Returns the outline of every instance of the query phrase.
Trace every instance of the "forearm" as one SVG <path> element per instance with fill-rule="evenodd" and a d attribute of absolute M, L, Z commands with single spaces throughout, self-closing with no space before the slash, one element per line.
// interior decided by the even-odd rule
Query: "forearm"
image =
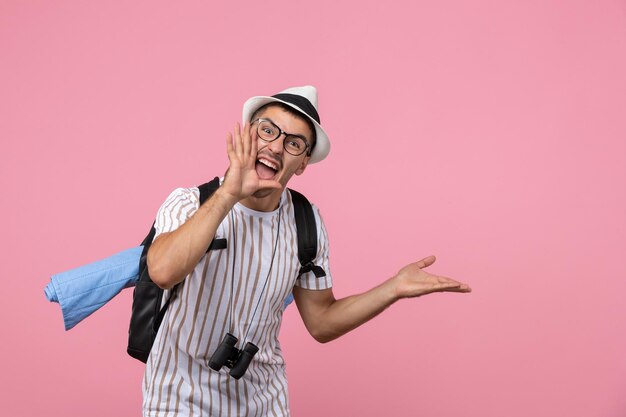
<path fill-rule="evenodd" d="M 395 291 L 393 279 L 390 279 L 364 293 L 333 301 L 319 317 L 317 333 L 315 339 L 323 343 L 333 340 L 352 330 L 375 317 L 399 299 L 398 298 Z"/>
<path fill-rule="evenodd" d="M 194 214 L 190 219 L 173 232 L 160 235 L 152 244 L 148 252 L 147 263 L 151 279 L 162 288 L 170 288 L 183 280 L 195 267 L 205 253 L 214 236 L 219 225 L 236 202 L 232 197 L 227 196 L 218 189 Z"/>
<path fill-rule="evenodd" d="M 430 256 L 417 262 L 407 265 L 391 278 L 366 293 L 345 298 L 337 301 L 332 295 L 332 290 L 328 295 L 321 292 L 317 296 L 313 290 L 306 296 L 301 298 L 299 306 L 302 305 L 303 318 L 310 331 L 319 342 L 326 342 L 332 340 L 346 333 L 373 318 L 397 300 L 405 298 L 413 298 L 436 292 L 447 292 L 468 293 L 472 291 L 468 285 L 443 276 L 433 275 L 422 270 L 435 262 L 435 256 Z"/>

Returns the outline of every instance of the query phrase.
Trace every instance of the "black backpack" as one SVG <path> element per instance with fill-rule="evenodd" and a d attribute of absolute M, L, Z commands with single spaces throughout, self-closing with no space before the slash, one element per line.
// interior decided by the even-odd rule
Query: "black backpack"
<path fill-rule="evenodd" d="M 160 325 L 169 305 L 172 296 L 161 307 L 164 290 L 159 287 L 150 279 L 147 266 L 147 256 L 148 250 L 154 238 L 155 230 L 153 222 L 151 230 L 142 243 L 143 249 L 140 259 L 139 272 L 139 279 L 136 284 L 133 294 L 133 301 L 127 351 L 129 355 L 145 363 L 148 357 Z M 301 266 L 298 276 L 307 272 L 312 271 L 317 278 L 324 277 L 326 272 L 320 267 L 312 264 L 317 252 L 317 235 L 316 222 L 310 202 L 301 194 L 289 188 L 292 198 L 297 231 L 298 247 L 298 256 Z M 212 181 L 199 186 L 201 206 L 219 187 L 219 178 L 215 177 Z M 226 239 L 214 239 L 207 250 L 222 249 L 227 247 Z M 172 289 L 172 295 L 178 285 Z"/>

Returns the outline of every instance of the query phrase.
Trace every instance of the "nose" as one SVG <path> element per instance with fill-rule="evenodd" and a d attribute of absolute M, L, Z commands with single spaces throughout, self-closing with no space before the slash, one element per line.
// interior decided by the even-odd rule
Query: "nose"
<path fill-rule="evenodd" d="M 281 134 L 278 138 L 273 141 L 268 143 L 268 149 L 274 153 L 275 154 L 282 154 L 283 148 L 283 146 L 284 134 Z"/>
<path fill-rule="evenodd" d="M 252 140 L 257 141 L 258 146 L 258 150 L 264 149 L 268 149 L 270 151 L 274 154 L 282 154 L 283 145 L 282 141 L 280 137 L 270 142 L 265 141 L 259 138 L 258 134 L 255 129 L 253 133 Z"/>

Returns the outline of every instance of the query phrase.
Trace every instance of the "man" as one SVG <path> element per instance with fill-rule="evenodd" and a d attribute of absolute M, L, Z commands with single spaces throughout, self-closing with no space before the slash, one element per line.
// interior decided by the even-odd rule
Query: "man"
<path fill-rule="evenodd" d="M 144 381 L 144 416 L 182 416 L 199 415 L 222 416 L 289 416 L 289 406 L 285 367 L 277 337 L 281 322 L 285 298 L 292 292 L 306 328 L 317 341 L 324 343 L 339 337 L 374 317 L 400 298 L 415 297 L 437 291 L 470 292 L 469 286 L 448 278 L 428 274 L 422 269 L 435 262 L 432 256 L 404 267 L 393 277 L 367 292 L 338 300 L 334 298 L 328 264 L 328 245 L 326 232 L 318 210 L 314 207 L 318 240 L 318 252 L 314 263 L 326 270 L 326 277 L 316 278 L 312 271 L 298 277 L 299 264 L 292 198 L 286 187 L 292 175 L 302 175 L 308 164 L 322 161 L 330 150 L 329 138 L 321 127 L 317 110 L 317 92 L 312 86 L 290 88 L 272 97 L 253 97 L 244 104 L 244 127 L 235 126 L 233 134 L 227 135 L 227 152 L 230 164 L 220 187 L 201 207 L 197 188 L 175 190 L 160 208 L 155 225 L 157 234 L 148 254 L 148 266 L 151 278 L 162 288 L 169 289 L 179 283 L 153 346 L 147 365 Z M 241 379 L 232 378 L 225 366 L 217 372 L 206 365 L 228 332 L 238 338 L 240 349 L 249 341 L 260 348 Z M 205 252 L 213 238 L 227 238 L 227 248 Z"/>

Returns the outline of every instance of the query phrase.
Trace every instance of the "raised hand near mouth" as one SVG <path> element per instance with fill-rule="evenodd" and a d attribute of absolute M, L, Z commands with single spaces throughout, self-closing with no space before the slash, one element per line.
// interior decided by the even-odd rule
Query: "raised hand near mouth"
<path fill-rule="evenodd" d="M 239 201 L 250 196 L 260 189 L 274 189 L 278 190 L 282 189 L 282 185 L 276 180 L 267 180 L 259 178 L 255 167 L 257 159 L 258 148 L 257 141 L 252 139 L 250 124 L 246 123 L 242 129 L 238 122 L 234 128 L 234 134 L 228 133 L 226 138 L 227 148 L 227 152 L 230 164 L 225 176 L 222 186 L 224 193 Z"/>
<path fill-rule="evenodd" d="M 163 232 L 157 237 L 149 248 L 147 262 L 151 279 L 161 288 L 168 289 L 181 282 L 192 272 L 200 260 L 205 254 L 215 235 L 216 230 L 236 202 L 250 196 L 260 189 L 282 189 L 282 185 L 277 181 L 260 179 L 255 169 L 257 157 L 257 142 L 251 138 L 249 124 L 245 125 L 242 133 L 239 123 L 234 127 L 234 134 L 227 135 L 227 151 L 230 164 L 223 183 L 210 198 L 205 201 L 189 219 L 176 229 L 170 232 Z"/>

